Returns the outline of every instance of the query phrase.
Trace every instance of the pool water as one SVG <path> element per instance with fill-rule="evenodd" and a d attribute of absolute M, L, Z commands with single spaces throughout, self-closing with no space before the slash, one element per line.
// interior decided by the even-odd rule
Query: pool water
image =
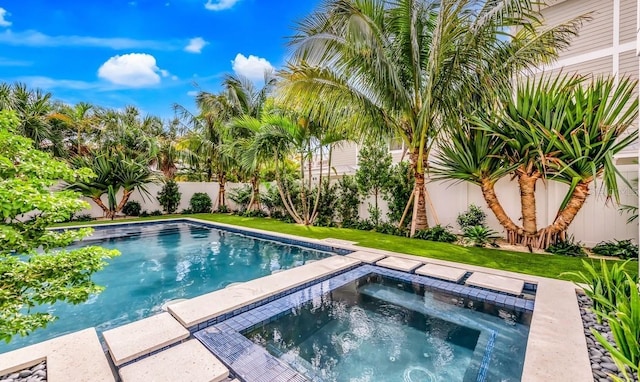
<path fill-rule="evenodd" d="M 531 313 L 520 313 L 442 293 L 426 291 L 422 288 L 378 276 L 358 281 L 336 289 L 322 297 L 303 304 L 292 312 L 249 332 L 245 336 L 314 381 L 358 382 L 373 381 L 436 382 L 475 381 L 520 381 Z"/>
<path fill-rule="evenodd" d="M 232 283 L 251 280 L 283 270 L 302 265 L 309 261 L 329 257 L 330 253 L 312 250 L 249 237 L 207 227 L 202 225 L 181 222 L 97 228 L 93 236 L 74 246 L 96 245 L 119 250 L 121 255 L 110 260 L 108 266 L 94 275 L 93 280 L 106 288 L 102 293 L 91 297 L 87 302 L 77 305 L 58 303 L 44 308 L 59 318 L 44 329 L 40 329 L 25 337 L 16 337 L 10 344 L 0 343 L 0 353 L 4 352 L 89 327 L 95 327 L 100 332 L 159 313 L 163 304 L 169 300 L 193 297 L 223 288 Z"/>

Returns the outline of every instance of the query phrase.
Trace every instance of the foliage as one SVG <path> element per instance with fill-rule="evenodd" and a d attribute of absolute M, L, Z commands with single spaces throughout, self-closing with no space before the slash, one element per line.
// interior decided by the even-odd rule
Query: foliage
<path fill-rule="evenodd" d="M 583 257 L 587 255 L 582 244 L 579 242 L 575 242 L 572 236 L 566 239 L 568 240 L 562 240 L 555 243 L 551 245 L 547 248 L 547 252 L 552 253 L 557 255 L 577 257 Z"/>
<path fill-rule="evenodd" d="M 194 193 L 190 200 L 190 207 L 191 213 L 197 214 L 200 213 L 207 213 L 211 212 L 212 207 L 212 203 L 211 199 L 209 195 L 205 193 Z"/>
<path fill-rule="evenodd" d="M 630 240 L 613 240 L 615 241 L 599 242 L 596 246 L 592 248 L 592 253 L 603 256 L 616 256 L 621 258 L 625 260 L 630 259 L 634 260 L 638 258 L 638 254 L 639 250 L 638 245 L 634 243 Z"/>
<path fill-rule="evenodd" d="M 594 311 L 607 314 L 613 311 L 621 300 L 627 300 L 630 296 L 631 290 L 626 282 L 628 274 L 625 270 L 626 265 L 631 261 L 627 261 L 623 263 L 617 262 L 610 266 L 607 265 L 611 262 L 604 260 L 600 260 L 598 269 L 593 264 L 582 259 L 582 264 L 584 271 L 574 272 L 566 272 L 561 275 L 574 276 L 580 283 L 586 295 L 592 299 L 594 304 Z"/>
<path fill-rule="evenodd" d="M 160 191 L 158 192 L 157 199 L 160 204 L 165 212 L 169 214 L 174 213 L 177 209 L 180 203 L 181 199 L 181 193 L 178 184 L 173 180 L 171 179 L 166 181 L 166 182 Z"/>
<path fill-rule="evenodd" d="M 338 210 L 337 212 L 339 221 L 341 226 L 346 228 L 355 227 L 359 221 L 359 215 L 360 197 L 357 185 L 353 177 L 351 176 L 343 176 L 338 183 Z"/>
<path fill-rule="evenodd" d="M 383 199 L 388 202 L 388 208 L 387 217 L 391 223 L 398 223 L 401 219 L 406 206 L 407 206 L 413 190 L 413 172 L 408 162 L 404 161 L 394 165 L 390 168 L 389 180 L 383 192 Z"/>
<path fill-rule="evenodd" d="M 391 223 L 385 222 L 382 223 L 375 227 L 376 232 L 390 235 L 399 236 L 408 236 L 408 230 L 404 228 L 398 228 L 397 225 Z"/>
<path fill-rule="evenodd" d="M 458 215 L 456 220 L 461 229 L 463 230 L 468 227 L 477 226 L 486 226 L 486 213 L 479 207 L 474 204 L 468 206 L 468 210 Z"/>
<path fill-rule="evenodd" d="M 155 210 L 151 212 L 150 211 L 149 216 L 163 216 L 162 211 L 158 210 Z"/>
<path fill-rule="evenodd" d="M 441 242 L 452 243 L 457 241 L 458 237 L 452 233 L 449 226 L 436 225 L 436 226 L 423 230 L 417 231 L 413 238 L 432 241 Z"/>
<path fill-rule="evenodd" d="M 0 340 L 9 341 L 16 333 L 23 336 L 54 321 L 55 317 L 45 311 L 35 312 L 31 309 L 43 304 L 53 304 L 60 301 L 76 304 L 84 301 L 102 289 L 91 280 L 91 275 L 106 265 L 105 260 L 116 255 L 117 251 L 111 251 L 92 246 L 74 250 L 56 249 L 65 247 L 91 233 L 90 229 L 56 231 L 46 230 L 50 225 L 68 220 L 75 212 L 88 208 L 88 204 L 80 200 L 78 194 L 67 190 L 51 192 L 50 188 L 60 180 L 69 181 L 88 181 L 93 175 L 90 170 L 84 169 L 73 170 L 65 163 L 52 159 L 50 155 L 34 149 L 32 140 L 15 135 L 18 121 L 14 114 L 6 111 L 0 111 L 0 200 Z"/>
<path fill-rule="evenodd" d="M 489 228 L 482 226 L 472 226 L 466 227 L 463 231 L 463 235 L 465 242 L 477 247 L 484 247 L 489 244 L 493 246 L 497 246 L 496 241 L 499 237 L 497 232 Z"/>
<path fill-rule="evenodd" d="M 353 224 L 352 228 L 365 231 L 372 231 L 376 228 L 372 221 L 367 219 L 361 219 L 363 220 L 359 220 Z"/>
<path fill-rule="evenodd" d="M 85 222 L 89 221 L 93 221 L 96 219 L 90 214 L 73 214 L 71 220 L 69 221 Z"/>
<path fill-rule="evenodd" d="M 381 211 L 378 205 L 378 200 L 380 195 L 390 182 L 390 169 L 392 162 L 392 158 L 386 145 L 374 144 L 369 143 L 360 149 L 358 155 L 358 168 L 355 174 L 355 179 L 359 189 L 360 193 L 366 197 L 370 195 L 374 196 L 374 204 L 369 203 L 368 209 L 372 222 L 377 226 L 380 222 Z"/>
<path fill-rule="evenodd" d="M 637 377 L 640 370 L 640 293 L 637 285 L 637 281 L 627 274 L 623 289 L 631 291 L 629 297 L 624 299 L 618 298 L 615 310 L 607 314 L 601 314 L 607 321 L 611 329 L 615 346 L 608 341 L 603 335 L 593 328 L 590 329 L 596 338 L 610 353 L 619 370 L 622 370 L 626 380 L 630 382 L 637 381 Z M 620 379 L 613 375 L 614 380 L 619 381 Z M 604 296 L 596 296 L 596 298 L 601 298 Z"/>
<path fill-rule="evenodd" d="M 619 80 L 614 76 L 592 78 L 577 76 L 550 75 L 530 78 L 518 84 L 509 97 L 499 98 L 490 106 L 471 115 L 468 124 L 463 124 L 448 133 L 447 139 L 440 142 L 440 150 L 434 171 L 439 179 L 460 180 L 479 185 L 487 204 L 507 233 L 507 238 L 511 243 L 543 248 L 565 238 L 567 229 L 585 203 L 593 182 L 600 177 L 607 200 L 611 198 L 619 202 L 618 171 L 615 166 L 614 155 L 635 142 L 638 136 L 637 129 L 630 129 L 638 115 L 638 99 L 634 94 L 638 82 L 625 78 Z M 535 190 L 537 182 L 548 180 L 563 183 L 569 187 L 551 225 L 538 227 Z M 497 181 L 506 177 L 516 178 L 520 189 L 521 221 L 513 220 L 505 211 L 494 188 Z"/>
<path fill-rule="evenodd" d="M 336 210 L 339 200 L 337 196 L 338 188 L 338 184 L 332 184 L 328 179 L 324 179 L 321 186 L 321 192 L 318 204 L 317 215 L 316 219 L 313 224 L 318 226 L 332 227 L 335 223 Z M 313 194 L 318 193 L 317 186 Z"/>
<path fill-rule="evenodd" d="M 252 195 L 252 188 L 250 185 L 246 185 L 235 189 L 229 192 L 229 197 L 238 207 L 240 213 L 244 213 L 246 211 L 251 199 Z"/>
<path fill-rule="evenodd" d="M 141 212 L 141 206 L 139 202 L 135 201 L 128 201 L 123 208 L 122 211 L 126 216 L 139 216 Z"/>

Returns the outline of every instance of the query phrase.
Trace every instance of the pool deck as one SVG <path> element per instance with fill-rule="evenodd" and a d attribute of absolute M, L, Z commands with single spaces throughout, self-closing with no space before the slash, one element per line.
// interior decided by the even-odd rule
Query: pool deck
<path fill-rule="evenodd" d="M 472 274 L 466 281 L 467 286 L 488 288 L 515 295 L 520 294 L 525 284 L 535 284 L 537 289 L 522 378 L 523 382 L 552 381 L 593 381 L 587 346 L 576 296 L 576 286 L 572 283 L 564 281 L 362 247 L 356 243 L 328 238 L 320 240 L 311 239 L 190 218 L 176 219 L 178 221 L 189 221 L 214 227 L 240 229 L 247 232 L 352 251 L 348 256 L 338 255 L 193 298 L 170 306 L 169 312 L 119 327 L 104 333 L 106 343 L 111 352 L 112 360 L 103 351 L 95 330 L 91 328 L 12 351 L 0 355 L 0 376 L 17 371 L 47 360 L 48 381 L 116 381 L 111 364 L 121 365 L 119 375 L 126 381 L 148 380 L 152 369 L 173 380 L 190 380 L 189 369 L 199 369 L 207 372 L 195 379 L 221 381 L 226 380 L 230 372 L 212 356 L 208 357 L 188 333 L 207 326 L 217 318 L 238 313 L 243 307 L 252 306 L 275 297 L 292 288 L 300 287 L 364 263 L 374 263 L 379 266 L 410 271 L 442 279 L 461 279 L 462 272 Z M 185 354 L 195 354 L 188 368 L 171 368 L 167 365 L 185 363 Z M 123 224 L 143 224 L 153 222 L 169 222 L 173 220 L 157 220 Z M 162 372 L 159 365 L 165 365 L 166 371 Z"/>

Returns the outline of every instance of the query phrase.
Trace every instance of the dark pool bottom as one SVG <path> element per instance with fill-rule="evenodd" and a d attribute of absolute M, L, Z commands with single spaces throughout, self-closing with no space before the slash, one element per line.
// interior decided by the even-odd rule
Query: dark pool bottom
<path fill-rule="evenodd" d="M 456 288 L 458 296 L 442 292 L 444 284 L 431 279 L 372 266 L 363 266 L 195 333 L 201 341 L 246 381 L 398 381 L 519 381 L 521 376 L 532 306 L 530 300 L 511 309 L 459 296 L 467 291 Z"/>

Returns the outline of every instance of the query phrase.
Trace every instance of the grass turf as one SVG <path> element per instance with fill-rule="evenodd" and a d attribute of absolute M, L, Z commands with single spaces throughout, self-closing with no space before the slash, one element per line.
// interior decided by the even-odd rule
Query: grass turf
<path fill-rule="evenodd" d="M 583 270 L 582 259 L 578 258 L 547 254 L 535 254 L 486 248 L 466 247 L 453 244 L 434 242 L 395 236 L 373 232 L 350 229 L 319 227 L 310 227 L 264 218 L 251 218 L 225 214 L 199 214 L 197 215 L 169 215 L 143 218 L 119 219 L 114 222 L 140 221 L 186 217 L 191 217 L 213 222 L 217 222 L 318 239 L 333 238 L 358 242 L 359 246 L 386 250 L 413 255 L 450 261 L 546 277 L 576 281 L 575 277 L 562 273 L 567 272 L 577 272 Z M 83 223 L 75 222 L 61 224 L 57 227 L 78 225 L 111 223 L 113 221 L 92 221 Z M 626 270 L 631 274 L 638 274 L 638 263 L 634 261 L 627 264 Z M 594 266 L 599 267 L 599 261 L 594 261 Z"/>

